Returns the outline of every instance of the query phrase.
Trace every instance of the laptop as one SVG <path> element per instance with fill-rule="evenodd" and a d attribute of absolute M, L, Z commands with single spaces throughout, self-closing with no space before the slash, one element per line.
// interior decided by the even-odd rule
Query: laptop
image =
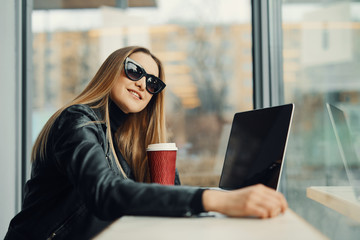
<path fill-rule="evenodd" d="M 234 116 L 221 175 L 219 184 L 219 188 L 226 190 L 232 190 L 260 183 L 272 188 L 278 190 L 288 139 L 294 111 L 294 103 L 237 113 Z"/>
<path fill-rule="evenodd" d="M 360 200 L 360 178 L 359 173 L 356 173 L 355 170 L 360 170 L 360 162 L 356 152 L 355 147 L 352 140 L 350 128 L 349 128 L 344 112 L 340 109 L 331 104 L 327 103 L 327 109 L 330 117 L 331 123 L 336 139 L 337 143 L 349 182 L 354 191 L 355 196 L 357 200 Z"/>

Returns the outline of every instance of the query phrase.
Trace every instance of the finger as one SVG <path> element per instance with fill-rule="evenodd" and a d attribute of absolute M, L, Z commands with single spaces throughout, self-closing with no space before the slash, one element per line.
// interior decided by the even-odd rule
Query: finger
<path fill-rule="evenodd" d="M 263 212 L 264 212 L 262 216 L 265 218 L 267 218 L 271 217 L 276 216 L 281 212 L 281 208 L 274 206 L 269 205 L 271 204 L 264 203 L 266 204 L 262 203 L 257 206 L 258 210 L 259 209 Z"/>
<path fill-rule="evenodd" d="M 275 199 L 277 199 L 278 203 L 273 203 L 275 204 L 279 204 L 280 208 L 281 208 L 281 212 L 284 212 L 288 207 L 287 201 L 286 200 L 282 193 L 278 192 L 271 188 L 269 188 L 263 185 L 259 185 L 258 188 L 260 188 L 260 190 L 259 194 L 263 194 L 263 197 L 267 199 L 268 201 L 272 201 Z"/>
<path fill-rule="evenodd" d="M 275 217 L 281 214 L 282 211 L 281 208 L 276 208 L 278 209 L 273 209 L 270 214 L 270 217 Z"/>
<path fill-rule="evenodd" d="M 281 214 L 282 213 L 282 209 L 279 207 L 274 207 L 276 206 L 269 207 L 269 205 L 260 204 L 262 205 L 258 205 L 257 208 L 261 214 L 261 217 L 264 218 L 270 218 L 275 217 Z"/>
<path fill-rule="evenodd" d="M 262 209 L 266 212 L 265 217 L 271 217 L 276 216 L 285 211 L 286 206 L 282 200 L 281 197 L 278 197 L 277 194 L 273 195 L 265 194 L 260 194 L 255 197 L 254 195 L 252 199 L 257 206 L 257 208 Z"/>
<path fill-rule="evenodd" d="M 253 211 L 254 213 L 253 217 L 254 216 L 264 219 L 269 217 L 269 214 L 267 210 L 263 208 L 259 207 L 258 207 Z"/>
<path fill-rule="evenodd" d="M 274 196 L 277 200 L 278 202 L 279 200 L 279 204 L 281 211 L 282 212 L 283 212 L 288 208 L 288 204 L 285 198 L 282 193 L 278 192 L 277 193 L 276 191 Z"/>
<path fill-rule="evenodd" d="M 252 216 L 262 218 L 268 218 L 269 214 L 269 211 L 268 213 L 267 209 L 256 203 L 251 203 L 253 204 L 248 204 L 247 208 L 245 210 L 245 215 L 248 216 Z"/>
<path fill-rule="evenodd" d="M 265 192 L 261 192 L 256 195 L 257 198 L 256 198 L 258 202 L 268 209 L 282 208 L 283 203 L 280 197 L 274 192 L 269 192 L 271 193 Z"/>
<path fill-rule="evenodd" d="M 249 214 L 256 214 L 256 216 L 263 218 L 267 218 L 272 216 L 274 215 L 278 215 L 281 210 L 281 201 L 275 197 L 267 194 L 265 194 L 258 192 L 254 192 L 248 199 L 248 203 L 246 207 L 246 212 Z"/>
<path fill-rule="evenodd" d="M 281 194 L 280 197 L 281 203 L 282 209 L 281 207 L 281 212 L 285 212 L 288 207 L 288 204 L 284 196 Z"/>

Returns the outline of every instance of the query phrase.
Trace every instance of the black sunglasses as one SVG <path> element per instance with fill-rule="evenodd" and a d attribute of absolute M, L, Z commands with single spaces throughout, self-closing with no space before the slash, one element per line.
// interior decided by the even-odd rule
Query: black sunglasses
<path fill-rule="evenodd" d="M 146 80 L 146 89 L 149 93 L 154 94 L 156 94 L 162 91 L 166 86 L 166 84 L 157 77 L 153 75 L 146 73 L 146 71 L 137 63 L 133 60 L 131 58 L 127 57 L 124 63 L 124 67 L 125 73 L 128 78 L 133 81 L 137 81 L 141 79 L 141 78 L 145 76 Z"/>

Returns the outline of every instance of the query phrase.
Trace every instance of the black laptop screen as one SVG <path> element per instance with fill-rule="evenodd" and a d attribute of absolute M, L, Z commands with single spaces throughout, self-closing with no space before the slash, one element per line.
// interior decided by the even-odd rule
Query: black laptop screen
<path fill-rule="evenodd" d="M 276 189 L 278 184 L 279 179 L 292 116 L 293 108 L 293 104 L 284 105 L 245 112 L 236 113 L 234 117 L 231 130 L 221 177 L 219 187 L 225 189 L 235 189 L 259 183 L 263 184 Z"/>

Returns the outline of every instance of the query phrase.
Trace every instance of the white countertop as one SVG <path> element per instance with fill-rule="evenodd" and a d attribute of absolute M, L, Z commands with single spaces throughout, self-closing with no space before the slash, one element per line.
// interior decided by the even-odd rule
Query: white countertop
<path fill-rule="evenodd" d="M 94 240 L 125 239 L 129 239 L 133 240 L 142 239 L 150 240 L 154 239 L 159 240 L 177 240 L 202 239 L 211 240 L 260 239 L 293 240 L 314 239 L 327 239 L 325 236 L 291 210 L 287 210 L 285 214 L 271 219 L 243 218 L 230 218 L 214 212 L 215 216 L 211 217 L 170 218 L 168 217 L 142 217 L 126 216 L 119 219 L 98 235 Z"/>

